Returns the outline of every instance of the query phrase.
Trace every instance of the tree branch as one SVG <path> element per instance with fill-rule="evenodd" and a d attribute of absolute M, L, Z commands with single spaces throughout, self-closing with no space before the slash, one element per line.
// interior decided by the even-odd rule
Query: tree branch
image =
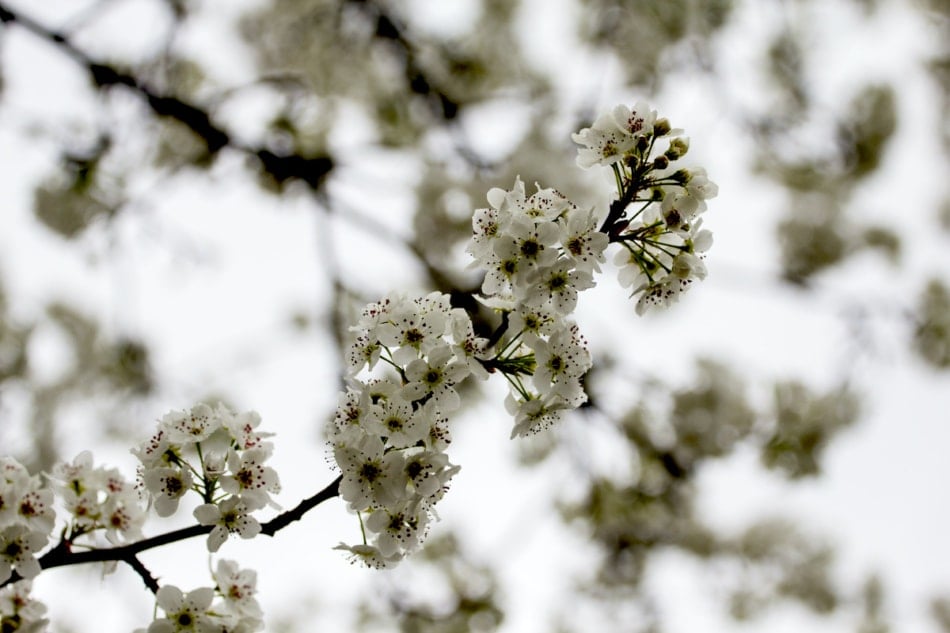
<path fill-rule="evenodd" d="M 72 551 L 69 541 L 61 541 L 38 560 L 42 569 L 99 562 L 120 561 L 130 565 L 142 578 L 148 588 L 154 592 L 158 589 L 158 583 L 137 557 L 141 552 L 186 539 L 210 533 L 214 525 L 193 525 L 188 527 L 175 530 L 139 541 L 116 547 L 76 551 Z M 337 496 L 342 475 L 311 497 L 305 499 L 292 509 L 278 515 L 262 525 L 261 533 L 269 536 L 273 536 L 292 522 L 299 520 L 309 511 L 325 501 Z M 14 572 L 10 578 L 0 584 L 0 587 L 21 580 L 21 576 Z"/>
<path fill-rule="evenodd" d="M 172 119 L 186 126 L 203 141 L 207 149 L 208 156 L 213 157 L 226 147 L 239 151 L 255 159 L 276 182 L 281 184 L 291 179 L 298 179 L 308 184 L 313 190 L 318 190 L 335 165 L 331 156 L 302 156 L 298 154 L 276 154 L 264 147 L 246 146 L 234 140 L 225 129 L 215 123 L 207 110 L 174 96 L 160 93 L 148 86 L 133 75 L 93 59 L 74 45 L 66 35 L 43 26 L 31 18 L 12 10 L 0 1 L 0 25 L 16 24 L 38 37 L 49 42 L 86 69 L 96 87 L 102 89 L 121 86 L 141 96 L 155 115 Z"/>

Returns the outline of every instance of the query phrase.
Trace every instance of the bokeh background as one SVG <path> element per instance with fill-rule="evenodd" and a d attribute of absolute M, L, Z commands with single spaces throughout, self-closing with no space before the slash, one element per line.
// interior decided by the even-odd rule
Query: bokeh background
<path fill-rule="evenodd" d="M 2 0 L 0 9 L 0 450 L 40 471 L 85 449 L 132 475 L 130 447 L 145 438 L 163 413 L 205 400 L 258 411 L 277 437 L 275 463 L 285 488 L 279 501 L 288 508 L 335 478 L 321 435 L 341 384 L 341 346 L 360 306 L 392 291 L 449 293 L 464 306 L 481 282 L 463 253 L 472 215 L 491 187 L 509 188 L 515 177 L 557 188 L 583 205 L 607 205 L 612 180 L 577 168 L 571 134 L 617 103 L 647 102 L 692 139 L 686 163 L 705 167 L 721 191 L 704 218 L 717 239 L 706 260 L 710 275 L 669 310 L 638 318 L 611 265 L 581 300 L 576 317 L 595 359 L 586 383 L 592 402 L 549 433 L 512 442 L 501 382 L 468 385 L 450 453 L 461 466 L 423 551 L 391 572 L 352 567 L 333 545 L 359 540 L 359 525 L 338 500 L 326 503 L 273 539 L 226 543 L 220 554 L 257 570 L 268 631 L 535 632 L 950 632 L 950 515 L 946 493 L 950 412 L 950 124 L 950 2 L 930 0 Z M 71 568 L 46 571 L 35 581 L 35 595 L 49 604 L 52 631 L 127 631 L 150 622 L 153 599 L 132 571 Z M 203 538 L 143 555 L 153 574 L 186 590 L 210 583 Z M 148 524 L 149 535 L 190 522 L 186 512 Z"/>

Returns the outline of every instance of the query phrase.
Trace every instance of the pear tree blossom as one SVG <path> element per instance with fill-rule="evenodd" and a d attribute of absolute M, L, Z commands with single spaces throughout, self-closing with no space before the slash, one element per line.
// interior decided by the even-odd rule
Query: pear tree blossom
<path fill-rule="evenodd" d="M 214 585 L 185 592 L 172 584 L 160 584 L 137 557 L 139 551 L 204 534 L 209 553 L 218 553 L 233 533 L 247 540 L 263 534 L 271 536 L 321 502 L 338 495 L 357 520 L 363 541 L 336 546 L 354 561 L 375 568 L 389 568 L 421 547 L 436 518 L 436 507 L 461 469 L 447 454 L 452 442 L 451 419 L 461 406 L 460 386 L 472 377 L 482 380 L 501 375 L 510 388 L 503 404 L 512 417 L 511 438 L 542 432 L 588 401 L 582 381 L 594 362 L 573 315 L 584 290 L 594 287 L 608 248 L 617 243 L 618 284 L 632 291 L 638 313 L 674 302 L 692 283 L 708 275 L 703 256 L 713 242 L 700 217 L 718 190 L 702 168 L 675 164 L 688 152 L 689 142 L 644 103 L 613 108 L 571 138 L 580 145 L 576 163 L 583 168 L 601 166 L 612 170 L 618 193 L 606 210 L 580 207 L 555 189 L 540 186 L 529 196 L 519 176 L 510 189 L 492 188 L 487 194 L 488 207 L 474 210 L 468 253 L 483 276 L 478 301 L 497 314 L 493 333 L 478 336 L 470 313 L 454 304 L 450 295 L 434 292 L 418 298 L 395 292 L 365 306 L 354 326 L 345 359 L 345 385 L 325 429 L 329 458 L 341 474 L 333 483 L 286 512 L 277 504 L 281 480 L 269 461 L 276 448 L 258 413 L 203 403 L 164 414 L 150 436 L 130 451 L 139 461 L 134 484 L 115 469 L 95 464 L 92 453 L 84 451 L 40 477 L 9 457 L 0 458 L 0 621 L 4 630 L 41 631 L 46 625 L 44 606 L 30 596 L 32 579 L 48 567 L 85 562 L 128 563 L 157 598 L 154 620 L 136 633 L 216 632 L 243 633 L 264 630 L 263 614 L 255 598 L 257 574 L 221 558 L 212 574 Z M 145 538 L 143 528 L 149 513 L 168 518 L 185 506 L 198 523 L 173 532 Z M 255 514 L 262 511 L 281 512 L 265 522 Z"/>

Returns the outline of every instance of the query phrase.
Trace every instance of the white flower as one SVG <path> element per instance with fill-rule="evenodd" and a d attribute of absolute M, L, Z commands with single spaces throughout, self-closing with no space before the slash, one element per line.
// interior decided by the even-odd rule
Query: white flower
<path fill-rule="evenodd" d="M 408 302 L 392 310 L 389 321 L 379 324 L 375 331 L 380 343 L 388 348 L 400 347 L 393 355 L 394 362 L 401 365 L 419 357 L 440 342 L 446 328 L 448 309 L 433 309 L 432 302 L 427 305 L 430 309 L 426 310 L 419 302 Z"/>
<path fill-rule="evenodd" d="M 497 208 L 484 208 L 475 210 L 472 221 L 473 231 L 473 236 L 466 248 L 466 252 L 470 253 L 477 264 L 485 265 L 491 259 L 493 252 L 493 244 L 499 233 L 499 217 Z"/>
<path fill-rule="evenodd" d="M 189 412 L 179 411 L 171 411 L 163 417 L 160 423 L 161 428 L 166 430 L 169 442 L 176 444 L 188 444 L 202 441 L 208 437 L 221 426 L 220 419 L 208 405 L 199 402 Z"/>
<path fill-rule="evenodd" d="M 46 546 L 48 539 L 47 534 L 29 530 L 25 525 L 12 525 L 4 528 L 0 533 L 0 582 L 6 581 L 12 574 L 14 570 L 24 578 L 29 579 L 33 578 L 41 572 L 41 566 L 33 554 Z"/>
<path fill-rule="evenodd" d="M 673 230 L 679 230 L 689 225 L 696 216 L 701 212 L 700 201 L 682 192 L 671 192 L 664 197 L 660 204 L 660 211 L 665 222 L 668 227 Z"/>
<path fill-rule="evenodd" d="M 262 615 L 262 611 L 255 597 L 256 591 L 257 573 L 252 570 L 241 570 L 234 561 L 226 560 L 219 560 L 214 577 L 218 590 L 223 597 L 228 611 L 238 616 L 259 619 Z"/>
<path fill-rule="evenodd" d="M 524 293 L 524 303 L 528 306 L 536 306 L 549 305 L 560 315 L 567 315 L 573 312 L 576 306 L 578 295 L 578 291 L 591 288 L 595 285 L 591 273 L 574 269 L 574 263 L 566 259 L 562 259 L 538 271 L 537 277 L 534 282 Z"/>
<path fill-rule="evenodd" d="M 612 113 L 604 113 L 594 123 L 592 127 L 582 129 L 577 133 L 572 134 L 571 138 L 575 143 L 584 146 L 578 149 L 577 165 L 585 169 L 597 165 L 609 166 L 622 160 L 627 152 L 636 146 L 637 137 L 625 131 L 621 131 Z"/>
<path fill-rule="evenodd" d="M 355 376 L 367 365 L 371 370 L 379 360 L 382 347 L 377 339 L 364 332 L 360 332 L 350 345 L 347 354 L 347 374 L 350 376 Z"/>
<path fill-rule="evenodd" d="M 515 416 L 515 424 L 511 434 L 511 438 L 533 434 L 545 429 L 560 421 L 564 410 L 573 408 L 554 394 L 541 395 L 527 400 L 517 400 L 509 394 L 505 403 L 507 410 Z"/>
<path fill-rule="evenodd" d="M 425 511 L 421 511 L 418 504 L 403 504 L 395 508 L 383 508 L 373 511 L 365 522 L 366 528 L 376 534 L 376 546 L 383 557 L 391 557 L 397 554 L 404 554 L 414 550 L 418 547 L 420 538 L 424 533 L 428 520 L 428 515 Z"/>
<path fill-rule="evenodd" d="M 513 215 L 530 219 L 537 223 L 550 223 L 569 210 L 575 207 L 562 193 L 550 188 L 543 189 L 536 183 L 537 192 L 529 198 L 516 201 L 513 207 Z M 516 184 L 521 182 L 518 177 Z"/>
<path fill-rule="evenodd" d="M 146 469 L 161 465 L 166 467 L 170 462 L 170 458 L 169 454 L 170 446 L 166 431 L 160 427 L 155 434 L 136 448 L 131 449 L 131 453 L 136 456 Z"/>
<path fill-rule="evenodd" d="M 156 595 L 157 604 L 165 612 L 165 618 L 155 620 L 148 629 L 148 633 L 169 633 L 190 632 L 211 633 L 215 631 L 220 631 L 220 627 L 216 627 L 208 612 L 214 597 L 214 590 L 210 588 L 200 588 L 185 594 L 177 587 L 170 585 L 160 587 Z"/>
<path fill-rule="evenodd" d="M 399 460 L 391 459 L 389 454 L 384 461 L 384 467 L 393 481 L 408 481 L 416 495 L 426 502 L 430 506 L 442 497 L 451 479 L 461 468 L 449 463 L 448 457 L 444 452 L 424 449 L 403 452 Z"/>
<path fill-rule="evenodd" d="M 469 371 L 480 379 L 485 379 L 489 376 L 487 371 L 479 360 L 486 350 L 488 339 L 475 336 L 472 322 L 467 313 L 462 309 L 454 309 L 450 315 L 450 332 L 455 345 L 453 349 L 460 361 L 465 364 Z"/>
<path fill-rule="evenodd" d="M 548 384 L 578 379 L 590 369 L 591 365 L 590 355 L 575 327 L 569 328 L 563 328 L 557 332 L 546 341 L 536 341 L 531 346 L 535 354 L 536 366 L 534 377 L 535 386 L 540 390 L 545 390 Z"/>
<path fill-rule="evenodd" d="M 133 541 L 142 538 L 142 529 L 146 516 L 145 512 L 139 502 L 134 490 L 121 490 L 108 495 L 104 503 L 100 504 L 101 511 L 99 520 L 106 530 L 106 537 L 109 542 L 114 544 Z"/>
<path fill-rule="evenodd" d="M 718 185 L 708 179 L 707 171 L 701 167 L 686 170 L 689 177 L 685 185 L 688 195 L 698 200 L 705 200 L 713 198 L 718 195 Z"/>
<path fill-rule="evenodd" d="M 52 532 L 55 520 L 55 512 L 53 508 L 53 492 L 47 488 L 25 492 L 17 502 L 17 516 L 18 522 L 33 531 L 49 534 Z"/>
<path fill-rule="evenodd" d="M 488 270 L 482 284 L 482 292 L 486 295 L 506 295 L 514 293 L 519 281 L 523 268 L 527 268 L 527 264 L 522 264 L 522 258 L 517 244 L 507 239 L 495 242 L 493 258 L 484 263 Z"/>
<path fill-rule="evenodd" d="M 259 432 L 257 428 L 261 422 L 261 416 L 255 411 L 249 411 L 236 414 L 220 403 L 216 408 L 215 412 L 221 424 L 228 432 L 241 451 L 253 448 L 269 448 L 270 445 L 265 443 L 263 439 L 275 435 L 271 433 Z"/>
<path fill-rule="evenodd" d="M 327 440 L 333 444 L 348 444 L 358 441 L 365 434 L 363 427 L 365 418 L 371 414 L 371 401 L 368 395 L 368 390 L 363 383 L 355 382 L 353 386 L 349 386 L 346 391 L 340 394 L 336 411 L 334 417 L 329 423 L 327 429 Z"/>
<path fill-rule="evenodd" d="M 604 252 L 609 244 L 609 239 L 607 235 L 597 230 L 598 220 L 593 211 L 589 210 L 585 212 L 575 210 L 567 215 L 567 221 L 561 223 L 561 235 L 559 239 L 565 253 L 574 263 L 577 270 L 589 272 L 600 272 L 599 264 L 604 262 Z"/>
<path fill-rule="evenodd" d="M 529 269 L 549 265 L 558 258 L 558 250 L 554 248 L 558 241 L 560 232 L 556 222 L 546 222 L 536 223 L 522 219 L 516 219 L 511 224 L 506 234 L 497 240 L 495 244 L 496 256 L 505 257 L 517 256 L 519 261 Z"/>
<path fill-rule="evenodd" d="M 385 505 L 393 500 L 387 491 L 386 478 L 382 463 L 384 447 L 380 437 L 366 435 L 358 446 L 345 445 L 335 447 L 334 454 L 336 461 L 342 471 L 343 475 L 339 488 L 340 496 L 348 503 L 353 510 L 360 511 L 372 506 Z"/>
<path fill-rule="evenodd" d="M 150 492 L 157 514 L 162 517 L 171 516 L 177 509 L 180 498 L 192 488 L 193 482 L 191 475 L 188 470 L 168 467 L 158 467 L 146 470 L 143 475 L 143 479 L 146 489 Z"/>
<path fill-rule="evenodd" d="M 43 618 L 46 612 L 46 606 L 31 597 L 32 584 L 30 580 L 21 580 L 0 589 L 0 630 L 21 633 L 39 633 L 46 630 L 48 620 Z"/>
<path fill-rule="evenodd" d="M 383 569 L 393 567 L 402 559 L 402 555 L 384 556 L 377 547 L 365 544 L 349 545 L 341 543 L 333 549 L 344 551 L 350 553 L 350 560 L 354 563 L 359 562 L 369 567 L 377 569 Z"/>
<path fill-rule="evenodd" d="M 80 453 L 75 457 L 72 463 L 60 462 L 54 465 L 49 479 L 55 491 L 64 498 L 77 497 L 90 490 L 98 491 L 100 487 L 100 481 L 99 472 L 93 468 L 93 454 L 88 450 Z"/>
<path fill-rule="evenodd" d="M 222 489 L 229 494 L 240 496 L 249 510 L 259 509 L 267 505 L 276 505 L 270 497 L 270 493 L 280 493 L 280 487 L 279 479 L 275 470 L 263 464 L 270 456 L 269 451 L 263 448 L 248 449 L 242 453 L 232 452 L 229 456 L 228 461 L 229 475 L 222 477 L 219 481 Z"/>
<path fill-rule="evenodd" d="M 543 336 L 548 336 L 554 333 L 560 326 L 561 318 L 550 305 L 530 306 L 521 303 L 509 314 L 509 327 L 512 332 L 521 334 L 526 343 Z"/>
<path fill-rule="evenodd" d="M 425 417 L 422 409 L 414 410 L 412 404 L 399 395 L 394 394 L 373 407 L 373 412 L 367 419 L 365 428 L 367 432 L 387 438 L 388 445 L 397 448 L 403 448 L 415 445 L 423 439 L 428 431 L 428 421 Z"/>
<path fill-rule="evenodd" d="M 20 487 L 29 487 L 32 483 L 34 478 L 30 474 L 28 470 L 14 458 L 10 457 L 0 457 L 0 484 L 5 483 L 9 485 Z"/>
<path fill-rule="evenodd" d="M 427 359 L 419 359 L 411 362 L 405 369 L 405 375 L 408 382 L 404 389 L 405 396 L 412 401 L 428 396 L 437 403 L 443 411 L 455 411 L 460 403 L 460 398 L 453 387 L 464 379 L 469 373 L 468 365 L 455 359 L 451 346 L 443 344 L 430 352 Z"/>
<path fill-rule="evenodd" d="M 656 118 L 656 110 L 650 110 L 648 105 L 638 101 L 632 109 L 622 104 L 615 107 L 611 113 L 613 122 L 620 131 L 634 138 L 642 136 L 651 136 Z"/>
<path fill-rule="evenodd" d="M 244 539 L 250 539 L 260 533 L 261 525 L 256 519 L 248 514 L 248 509 L 240 497 L 232 496 L 216 504 L 202 504 L 195 509 L 193 513 L 201 525 L 210 525 L 214 526 L 209 534 L 207 541 L 207 547 L 210 552 L 216 552 L 232 532 Z"/>

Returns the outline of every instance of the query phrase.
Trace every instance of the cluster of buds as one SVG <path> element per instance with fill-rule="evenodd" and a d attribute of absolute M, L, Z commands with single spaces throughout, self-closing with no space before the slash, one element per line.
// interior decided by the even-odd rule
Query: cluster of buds
<path fill-rule="evenodd" d="M 632 288 L 632 296 L 638 297 L 636 312 L 641 315 L 649 307 L 670 305 L 694 280 L 706 278 L 706 269 L 701 257 L 712 244 L 711 232 L 702 228 L 700 216 L 706 209 L 706 200 L 717 195 L 718 187 L 710 181 L 702 168 L 686 169 L 675 164 L 688 152 L 688 140 L 644 104 L 637 103 L 633 109 L 621 105 L 600 116 L 591 127 L 583 129 L 571 137 L 581 146 L 577 159 L 578 165 L 585 168 L 597 165 L 610 167 L 614 172 L 618 193 L 601 228 L 611 242 L 619 242 L 625 249 L 618 253 L 616 263 L 622 268 L 618 277 L 622 286 Z"/>
<path fill-rule="evenodd" d="M 235 533 L 244 538 L 250 538 L 260 533 L 261 525 L 250 513 L 266 506 L 278 507 L 270 495 L 280 491 L 279 478 L 272 467 L 265 465 L 272 453 L 273 445 L 263 439 L 272 434 L 259 432 L 260 417 L 256 412 L 234 413 L 221 404 L 214 408 L 199 403 L 189 411 L 173 411 L 162 418 L 154 435 L 131 452 L 140 460 L 139 484 L 158 516 L 171 516 L 177 509 L 181 498 L 190 491 L 197 493 L 204 502 L 194 510 L 194 515 L 201 525 L 213 526 L 207 541 L 208 550 L 215 553 L 231 533 Z"/>

